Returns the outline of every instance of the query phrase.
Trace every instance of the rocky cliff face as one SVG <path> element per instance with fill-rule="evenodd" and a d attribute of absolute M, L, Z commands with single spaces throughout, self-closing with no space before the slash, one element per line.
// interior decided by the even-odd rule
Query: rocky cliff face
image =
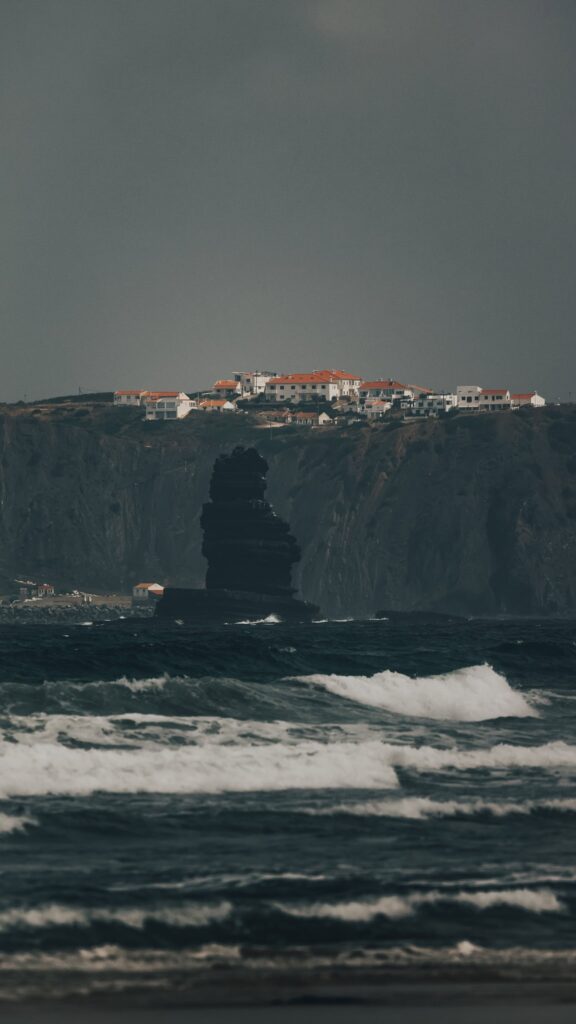
<path fill-rule="evenodd" d="M 198 415 L 180 423 L 144 424 L 137 413 L 101 407 L 74 413 L 63 407 L 47 415 L 8 411 L 0 417 L 0 573 L 6 581 L 20 574 L 78 588 L 126 589 L 135 581 L 146 579 L 201 588 L 206 573 L 199 516 L 207 497 L 214 458 L 238 444 L 256 445 L 269 464 L 268 496 L 278 513 L 288 520 L 303 553 L 293 581 L 303 596 L 334 616 L 370 614 L 377 608 L 438 610 L 463 613 L 576 614 L 576 412 L 569 408 L 477 416 L 459 416 L 438 421 L 322 429 L 259 430 L 247 417 Z"/>

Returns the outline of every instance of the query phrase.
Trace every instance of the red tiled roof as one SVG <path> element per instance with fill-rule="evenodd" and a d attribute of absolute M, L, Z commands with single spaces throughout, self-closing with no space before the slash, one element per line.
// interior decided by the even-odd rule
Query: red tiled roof
<path fill-rule="evenodd" d="M 530 399 L 537 394 L 536 390 L 528 393 L 515 393 L 511 394 L 511 399 Z"/>
<path fill-rule="evenodd" d="M 307 373 L 297 373 L 279 376 L 272 379 L 267 383 L 271 385 L 282 384 L 313 383 L 328 383 L 346 380 L 354 380 L 359 378 L 340 370 L 320 370 Z"/>
<path fill-rule="evenodd" d="M 508 394 L 508 388 L 482 388 L 481 394 Z"/>
<path fill-rule="evenodd" d="M 182 393 L 178 391 L 154 391 L 148 393 L 151 401 L 155 401 L 161 398 L 176 398 Z"/>
<path fill-rule="evenodd" d="M 361 390 L 372 390 L 393 389 L 397 389 L 419 391 L 425 393 L 430 393 L 430 389 L 416 385 L 410 385 L 389 379 L 385 379 L 367 382 L 363 382 L 361 385 Z"/>
<path fill-rule="evenodd" d="M 215 382 L 214 387 L 215 389 L 220 388 L 231 390 L 236 390 L 239 386 L 239 382 L 231 380 L 220 380 Z"/>
<path fill-rule="evenodd" d="M 117 390 L 113 393 L 116 395 L 135 395 L 139 396 L 148 394 L 149 392 L 145 390 L 135 389 L 126 389 L 122 390 Z"/>
<path fill-rule="evenodd" d="M 222 406 L 229 403 L 226 399 L 208 399 L 200 402 L 200 407 L 209 407 Z"/>

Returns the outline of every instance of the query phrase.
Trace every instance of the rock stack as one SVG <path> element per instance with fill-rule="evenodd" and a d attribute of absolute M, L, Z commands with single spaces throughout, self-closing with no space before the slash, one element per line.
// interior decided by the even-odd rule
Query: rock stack
<path fill-rule="evenodd" d="M 219 456 L 214 466 L 210 487 L 210 501 L 204 505 L 201 520 L 204 536 L 202 551 L 208 562 L 205 591 L 166 587 L 156 611 L 157 617 L 190 619 L 200 622 L 222 622 L 273 616 L 294 620 L 308 620 L 318 613 L 317 607 L 295 599 L 291 579 L 292 566 L 300 559 L 300 550 L 287 525 L 264 499 L 268 466 L 264 458 L 253 448 L 238 447 L 230 454 Z"/>

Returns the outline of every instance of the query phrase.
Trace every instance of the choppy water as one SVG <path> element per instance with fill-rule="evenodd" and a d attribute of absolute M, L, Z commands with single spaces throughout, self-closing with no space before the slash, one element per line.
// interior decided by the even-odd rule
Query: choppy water
<path fill-rule="evenodd" d="M 380 622 L 326 622 L 296 627 L 272 622 L 199 631 L 179 625 L 22 626 L 0 628 L 0 990 L 6 998 L 77 985 L 82 990 L 120 983 L 168 985 L 171 972 L 187 974 L 214 964 L 242 967 L 338 965 L 342 970 L 400 964 L 513 965 L 514 970 L 572 971 L 576 960 L 576 627 L 570 623 L 508 622 L 416 627 Z"/>

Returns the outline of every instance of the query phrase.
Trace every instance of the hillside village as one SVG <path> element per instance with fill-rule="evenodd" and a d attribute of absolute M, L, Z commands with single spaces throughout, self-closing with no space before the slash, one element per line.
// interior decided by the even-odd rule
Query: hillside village
<path fill-rule="evenodd" d="M 354 420 L 378 420 L 392 413 L 401 413 L 405 418 L 442 416 L 458 411 L 480 413 L 513 411 L 525 406 L 545 406 L 545 400 L 537 391 L 515 392 L 508 388 L 477 385 L 459 385 L 454 392 L 437 392 L 429 388 L 386 378 L 368 380 L 341 370 L 325 369 L 306 372 L 281 374 L 268 370 L 234 371 L 227 377 L 217 380 L 211 389 L 191 395 L 181 390 L 161 390 L 121 389 L 114 392 L 114 404 L 121 407 L 142 406 L 144 419 L 151 421 L 182 419 L 194 412 L 224 413 L 257 412 L 266 427 L 280 427 L 290 425 L 316 427 Z"/>

